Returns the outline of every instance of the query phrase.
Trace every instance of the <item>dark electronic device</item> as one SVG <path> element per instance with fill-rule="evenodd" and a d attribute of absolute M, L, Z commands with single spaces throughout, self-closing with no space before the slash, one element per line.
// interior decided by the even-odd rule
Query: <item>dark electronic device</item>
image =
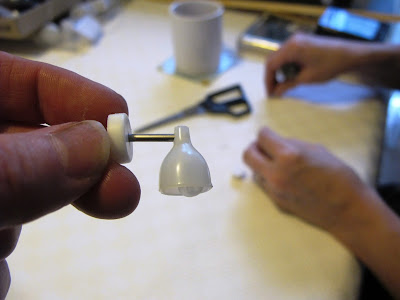
<path fill-rule="evenodd" d="M 255 50 L 259 52 L 269 54 L 267 53 L 273 52 L 279 49 L 282 43 L 284 43 L 290 36 L 299 31 L 311 33 L 315 31 L 315 22 L 313 23 L 306 21 L 300 22 L 296 22 L 290 18 L 283 17 L 269 14 L 264 14 L 257 19 L 253 24 L 242 33 L 238 40 L 238 46 L 240 50 Z"/>
<path fill-rule="evenodd" d="M 299 31 L 303 32 L 314 33 L 316 29 L 317 23 L 314 18 L 310 18 L 306 16 L 277 14 L 277 15 L 266 13 L 261 16 L 241 34 L 238 40 L 238 46 L 240 50 L 255 50 L 264 53 L 269 53 L 278 50 L 282 43 L 283 43 L 293 34 Z M 293 3 L 297 5 L 302 4 L 306 6 L 317 7 L 327 7 L 332 6 L 337 7 L 348 8 L 352 6 L 353 0 L 284 0 L 278 2 L 283 5 L 289 5 Z"/>
<path fill-rule="evenodd" d="M 385 122 L 383 128 L 383 137 L 379 157 L 375 187 L 379 194 L 390 208 L 400 216 L 400 126 L 400 91 L 388 91 L 384 97 L 384 101 L 387 105 Z M 362 278 L 358 300 L 367 300 L 371 299 L 371 295 L 379 295 L 379 299 L 386 300 L 393 299 L 389 293 L 372 272 L 366 266 L 362 265 Z"/>
<path fill-rule="evenodd" d="M 379 163 L 378 168 L 376 183 L 377 190 L 389 205 L 400 213 L 400 132 L 400 91 L 394 91 L 389 95 L 387 102 L 386 116 L 383 133 L 383 137 Z"/>
<path fill-rule="evenodd" d="M 384 41 L 386 38 L 391 25 L 381 22 L 375 19 L 353 14 L 348 11 L 347 10 L 335 7 L 328 7 L 321 16 L 318 21 L 318 25 L 316 31 L 317 34 L 360 40 L 369 41 Z"/>

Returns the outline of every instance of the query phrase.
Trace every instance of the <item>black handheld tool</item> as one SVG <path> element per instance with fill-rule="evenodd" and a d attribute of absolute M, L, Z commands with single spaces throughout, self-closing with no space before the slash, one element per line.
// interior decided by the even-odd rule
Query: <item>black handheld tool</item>
<path fill-rule="evenodd" d="M 209 94 L 201 101 L 193 106 L 186 108 L 181 111 L 145 126 L 135 129 L 135 133 L 140 133 L 174 121 L 195 115 L 207 113 L 227 115 L 232 117 L 237 118 L 247 115 L 251 112 L 251 107 L 243 90 L 239 84 L 237 84 L 225 89 Z"/>

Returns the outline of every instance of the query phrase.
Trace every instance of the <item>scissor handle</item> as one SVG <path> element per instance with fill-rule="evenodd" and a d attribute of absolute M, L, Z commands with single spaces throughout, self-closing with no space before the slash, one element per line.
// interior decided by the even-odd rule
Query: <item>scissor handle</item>
<path fill-rule="evenodd" d="M 240 85 L 234 85 L 234 86 L 224 89 L 208 95 L 205 100 L 202 104 L 204 108 L 208 111 L 212 113 L 223 113 L 228 114 L 234 117 L 240 117 L 249 114 L 251 111 L 251 107 Z M 240 95 L 235 97 L 224 101 L 217 101 L 217 98 L 222 96 L 222 95 L 231 93 L 237 91 Z"/>

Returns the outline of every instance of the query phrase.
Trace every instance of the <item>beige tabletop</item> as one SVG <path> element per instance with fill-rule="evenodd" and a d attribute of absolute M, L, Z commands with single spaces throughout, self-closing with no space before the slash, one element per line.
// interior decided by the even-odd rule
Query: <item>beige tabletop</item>
<path fill-rule="evenodd" d="M 243 54 L 235 66 L 208 84 L 201 83 L 163 73 L 157 68 L 172 55 L 167 5 L 141 1 L 131 1 L 104 24 L 104 35 L 96 45 L 77 51 L 56 48 L 44 50 L 0 44 L 1 49 L 32 59 L 43 61 L 71 70 L 110 87 L 123 95 L 129 104 L 132 127 L 140 126 L 195 103 L 209 92 L 237 83 L 241 84 L 253 108 L 251 116 L 236 120 L 227 117 L 202 115 L 159 128 L 153 133 L 172 133 L 175 125 L 189 125 L 193 144 L 208 162 L 214 187 L 211 191 L 193 198 L 164 196 L 158 192 L 158 172 L 163 159 L 171 147 L 170 143 L 135 143 L 133 161 L 126 166 L 138 176 L 142 190 L 141 202 L 133 214 L 121 220 L 111 221 L 98 220 L 84 215 L 72 207 L 67 207 L 24 226 L 17 249 L 8 259 L 12 275 L 12 283 L 8 300 L 81 299 L 271 299 L 321 300 L 356 299 L 360 278 L 360 269 L 356 259 L 340 244 L 324 232 L 278 210 L 253 180 L 251 173 L 242 162 L 242 152 L 254 138 L 259 128 L 266 125 L 285 135 L 323 144 L 351 165 L 367 181 L 373 181 L 379 147 L 383 108 L 369 89 L 338 80 L 322 85 L 296 88 L 280 100 L 267 98 L 263 83 L 265 57 L 253 54 Z M 224 17 L 224 44 L 235 51 L 237 38 L 256 18 L 255 14 L 227 10 Z M 234 177 L 238 174 L 244 175 L 241 180 Z"/>

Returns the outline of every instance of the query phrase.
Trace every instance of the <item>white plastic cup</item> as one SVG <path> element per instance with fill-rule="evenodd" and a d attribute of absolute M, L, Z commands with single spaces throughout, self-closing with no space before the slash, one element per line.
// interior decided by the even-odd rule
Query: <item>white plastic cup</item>
<path fill-rule="evenodd" d="M 210 75 L 216 72 L 219 67 L 222 48 L 223 15 L 224 9 L 222 5 L 216 2 L 206 1 L 188 1 L 184 2 L 173 2 L 169 7 L 169 12 L 172 28 L 172 38 L 176 71 L 182 74 L 191 76 Z"/>

